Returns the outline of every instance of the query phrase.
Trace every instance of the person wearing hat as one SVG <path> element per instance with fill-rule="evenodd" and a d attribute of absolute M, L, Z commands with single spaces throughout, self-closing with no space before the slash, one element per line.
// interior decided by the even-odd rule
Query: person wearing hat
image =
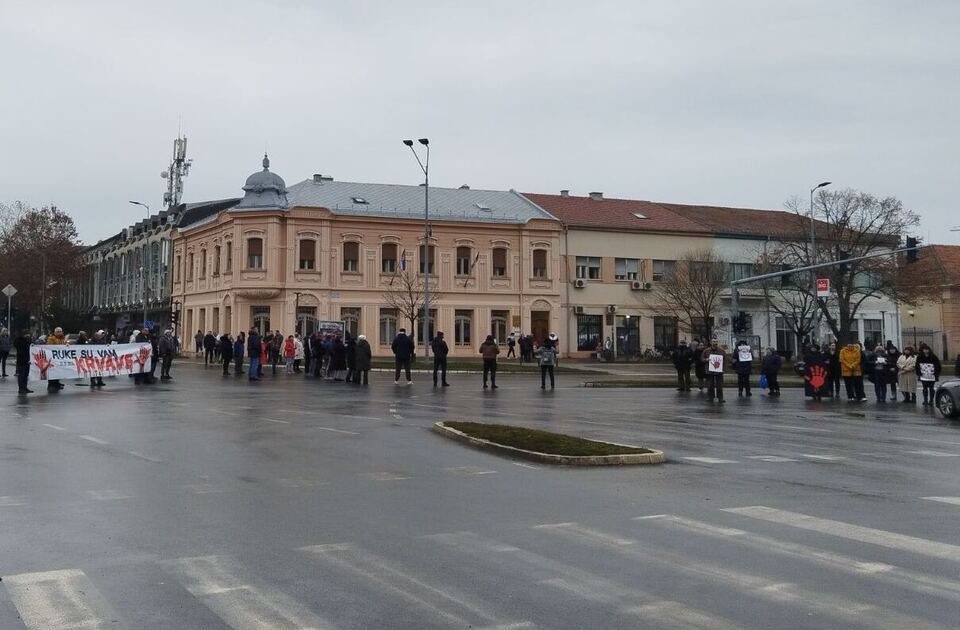
<path fill-rule="evenodd" d="M 415 350 L 413 340 L 406 333 L 405 328 L 401 328 L 391 344 L 391 348 L 395 358 L 395 384 L 399 386 L 401 371 L 405 372 L 407 386 L 412 383 L 411 374 L 411 363 Z"/>
<path fill-rule="evenodd" d="M 371 365 L 372 351 L 366 335 L 358 335 L 355 350 L 355 370 L 353 376 L 353 382 L 356 384 L 361 384 L 361 378 L 364 386 L 368 385 L 368 378 Z"/>
<path fill-rule="evenodd" d="M 551 333 L 537 352 L 537 358 L 541 373 L 541 389 L 545 389 L 546 381 L 546 376 L 549 372 L 551 389 L 552 391 L 555 387 L 555 380 L 554 369 L 557 363 L 557 351 L 556 347 L 558 339 L 556 333 Z"/>
<path fill-rule="evenodd" d="M 483 359 L 483 388 L 486 389 L 489 375 L 492 390 L 498 388 L 496 384 L 497 359 L 496 358 L 500 351 L 498 346 L 492 335 L 487 335 L 486 339 L 481 345 L 479 351 Z"/>
<path fill-rule="evenodd" d="M 693 352 L 688 346 L 686 340 L 682 340 L 679 345 L 673 352 L 671 358 L 677 372 L 678 384 L 677 391 L 691 391 L 690 371 L 694 359 Z"/>
<path fill-rule="evenodd" d="M 448 344 L 444 341 L 444 332 L 438 332 L 431 343 L 431 347 L 434 356 L 433 377 L 433 385 L 435 388 L 438 384 L 438 371 L 440 375 L 440 382 L 443 387 L 449 386 L 447 379 L 447 358 L 449 351 Z"/>

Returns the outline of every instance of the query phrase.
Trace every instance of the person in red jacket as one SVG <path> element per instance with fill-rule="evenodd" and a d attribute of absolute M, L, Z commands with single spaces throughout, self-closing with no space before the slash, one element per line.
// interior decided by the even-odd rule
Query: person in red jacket
<path fill-rule="evenodd" d="M 282 352 L 286 368 L 286 374 L 293 374 L 293 364 L 296 351 L 296 348 L 293 336 L 289 335 L 283 343 Z"/>

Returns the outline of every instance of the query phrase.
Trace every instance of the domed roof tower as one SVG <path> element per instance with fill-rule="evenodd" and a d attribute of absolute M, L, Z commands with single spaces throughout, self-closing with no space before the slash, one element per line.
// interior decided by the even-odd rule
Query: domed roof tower
<path fill-rule="evenodd" d="M 263 160 L 263 170 L 250 175 L 242 189 L 246 192 L 244 196 L 235 209 L 284 209 L 288 207 L 287 192 L 284 180 L 278 175 L 269 171 L 269 158 L 265 152 Z"/>

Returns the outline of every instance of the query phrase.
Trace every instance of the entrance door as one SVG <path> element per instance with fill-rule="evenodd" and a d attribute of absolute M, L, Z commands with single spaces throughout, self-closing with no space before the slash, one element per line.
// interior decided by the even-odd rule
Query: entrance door
<path fill-rule="evenodd" d="M 541 343 L 547 338 L 550 332 L 549 322 L 550 320 L 550 311 L 531 311 L 531 333 L 534 339 Z"/>

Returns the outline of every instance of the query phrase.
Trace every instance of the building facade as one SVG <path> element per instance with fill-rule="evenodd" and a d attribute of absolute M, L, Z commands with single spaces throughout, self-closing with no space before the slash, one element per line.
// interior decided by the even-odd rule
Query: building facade
<path fill-rule="evenodd" d="M 250 176 L 244 186 L 245 197 L 231 207 L 214 211 L 185 211 L 173 235 L 173 300 L 181 305 L 182 334 L 189 337 L 197 330 L 234 333 L 250 329 L 311 333 L 320 320 L 343 321 L 352 334 L 366 334 L 376 355 L 390 355 L 389 346 L 399 328 L 412 329 L 409 314 L 396 305 L 420 289 L 406 290 L 426 269 L 430 277 L 432 331 L 444 331 L 453 356 L 475 356 L 486 334 L 492 334 L 502 343 L 513 331 L 531 331 L 540 338 L 561 327 L 561 224 L 552 216 L 513 191 L 430 188 L 430 230 L 424 241 L 424 187 L 340 182 L 318 175 L 287 188 L 282 178 L 271 172 L 265 157 L 263 170 Z M 415 322 L 417 343 L 423 343 Z"/>
<path fill-rule="evenodd" d="M 933 245 L 922 248 L 917 261 L 909 271 L 909 279 L 921 285 L 921 298 L 917 304 L 903 304 L 900 309 L 903 343 L 912 345 L 916 348 L 925 342 L 944 361 L 953 362 L 960 353 L 960 246 L 948 245 Z"/>

